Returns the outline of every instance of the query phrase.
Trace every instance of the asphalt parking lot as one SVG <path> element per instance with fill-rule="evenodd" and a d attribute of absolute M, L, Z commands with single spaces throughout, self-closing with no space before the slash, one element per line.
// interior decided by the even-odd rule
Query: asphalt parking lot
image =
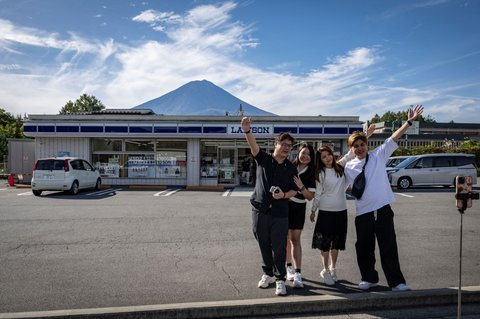
<path fill-rule="evenodd" d="M 274 289 L 261 290 L 255 286 L 261 274 L 259 251 L 251 230 L 249 195 L 251 190 L 238 188 L 224 191 L 187 191 L 183 189 L 139 190 L 117 187 L 96 192 L 86 191 L 74 196 L 57 192 L 46 192 L 40 197 L 34 197 L 29 189 L 16 189 L 0 184 L 0 283 L 0 312 L 8 312 L 163 304 L 187 302 L 249 299 L 274 297 Z M 444 288 L 458 285 L 458 259 L 460 216 L 455 207 L 454 188 L 421 188 L 396 193 L 395 218 L 401 265 L 408 283 L 415 289 Z M 320 265 L 319 252 L 309 248 L 314 225 L 307 220 L 302 238 L 304 254 L 302 270 L 305 281 L 305 289 L 286 288 L 290 297 L 299 296 L 332 295 L 359 292 L 356 286 L 359 280 L 354 249 L 355 234 L 353 200 L 348 200 L 349 232 L 346 251 L 341 253 L 338 266 L 339 284 L 332 287 L 325 286 L 319 277 Z M 480 253 L 478 249 L 480 226 L 480 204 L 477 200 L 464 216 L 462 282 L 464 286 L 480 286 Z M 379 292 L 388 290 L 381 270 L 380 286 L 372 291 Z"/>

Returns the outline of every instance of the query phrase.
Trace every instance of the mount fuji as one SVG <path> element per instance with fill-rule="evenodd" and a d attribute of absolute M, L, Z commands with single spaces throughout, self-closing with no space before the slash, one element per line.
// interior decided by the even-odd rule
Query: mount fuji
<path fill-rule="evenodd" d="M 152 109 L 156 114 L 173 115 L 210 115 L 214 116 L 237 115 L 241 115 L 240 106 L 244 116 L 274 116 L 277 115 L 257 108 L 234 96 L 225 90 L 206 80 L 200 81 L 192 81 L 164 95 L 141 104 L 134 107 L 131 109 Z"/>

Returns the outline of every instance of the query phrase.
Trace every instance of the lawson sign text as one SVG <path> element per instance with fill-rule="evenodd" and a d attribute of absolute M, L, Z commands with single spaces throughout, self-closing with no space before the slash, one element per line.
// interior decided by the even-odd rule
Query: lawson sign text
<path fill-rule="evenodd" d="M 274 130 L 273 129 L 273 125 L 252 125 L 250 129 L 253 134 L 273 134 Z M 243 131 L 241 125 L 228 125 L 228 128 L 227 133 L 230 134 L 243 134 Z"/>

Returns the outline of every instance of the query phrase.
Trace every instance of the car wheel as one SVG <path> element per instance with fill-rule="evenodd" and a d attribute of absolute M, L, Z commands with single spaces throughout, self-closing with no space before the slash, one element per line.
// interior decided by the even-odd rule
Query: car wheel
<path fill-rule="evenodd" d="M 100 190 L 101 184 L 101 180 L 99 177 L 96 182 L 96 184 L 94 188 L 95 192 L 96 191 Z"/>
<path fill-rule="evenodd" d="M 42 192 L 41 190 L 32 190 L 32 193 L 36 196 L 40 196 Z"/>
<path fill-rule="evenodd" d="M 411 180 L 407 177 L 403 177 L 398 180 L 398 187 L 402 189 L 406 189 L 410 187 L 411 185 Z"/>
<path fill-rule="evenodd" d="M 74 181 L 72 185 L 70 190 L 70 194 L 75 195 L 77 195 L 79 191 L 79 186 L 78 181 Z"/>

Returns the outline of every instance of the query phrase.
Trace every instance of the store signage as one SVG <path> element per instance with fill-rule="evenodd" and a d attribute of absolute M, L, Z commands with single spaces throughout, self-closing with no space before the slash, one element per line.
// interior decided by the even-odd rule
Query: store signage
<path fill-rule="evenodd" d="M 252 133 L 255 134 L 273 134 L 273 125 L 252 125 L 250 128 Z M 241 125 L 228 125 L 228 131 L 227 129 L 228 134 L 243 134 L 243 131 Z"/>

